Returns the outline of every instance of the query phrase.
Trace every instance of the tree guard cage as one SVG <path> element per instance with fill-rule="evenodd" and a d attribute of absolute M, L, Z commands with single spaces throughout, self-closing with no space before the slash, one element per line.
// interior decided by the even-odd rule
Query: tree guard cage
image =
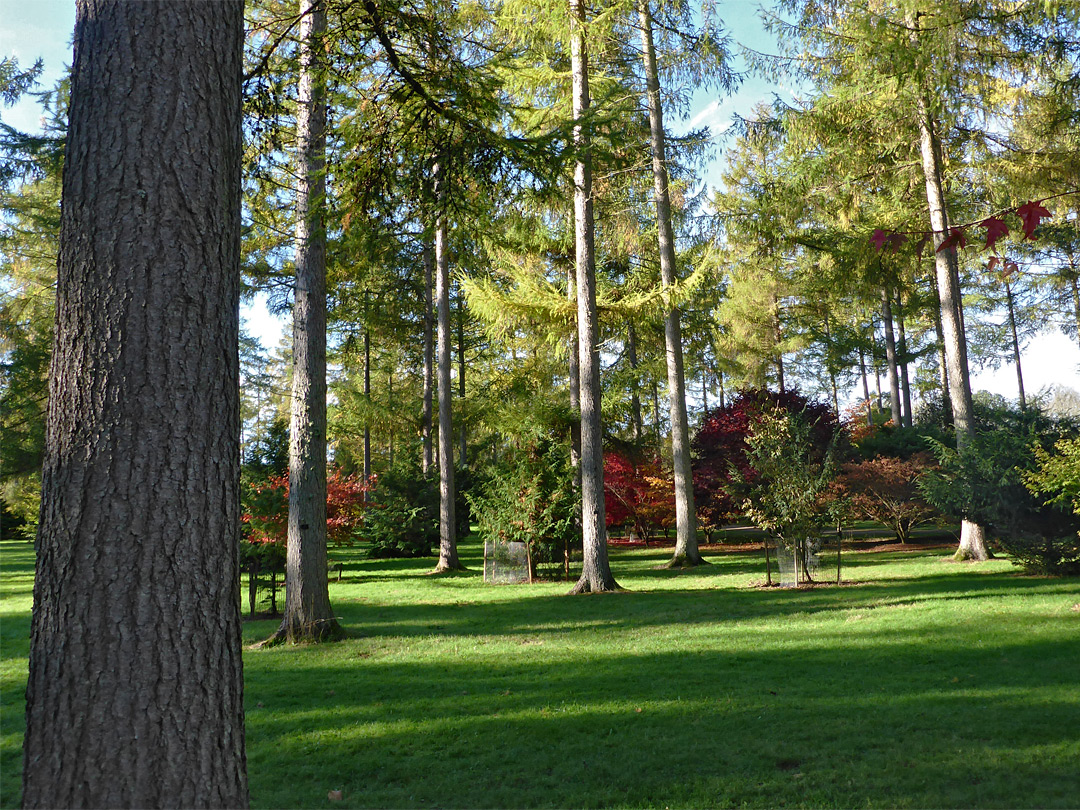
<path fill-rule="evenodd" d="M 529 557 L 526 543 L 514 541 L 489 541 L 484 541 L 484 582 L 502 583 L 520 583 L 529 581 Z"/>
<path fill-rule="evenodd" d="M 812 538 L 800 543 L 790 544 L 778 542 L 775 547 L 781 587 L 796 587 L 801 584 L 811 582 L 815 579 L 819 566 L 818 550 L 820 546 L 820 539 Z"/>

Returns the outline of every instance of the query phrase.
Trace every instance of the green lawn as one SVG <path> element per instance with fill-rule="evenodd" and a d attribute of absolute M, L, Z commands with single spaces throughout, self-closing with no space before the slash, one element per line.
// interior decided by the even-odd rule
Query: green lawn
<path fill-rule="evenodd" d="M 441 578 L 423 576 L 434 561 L 368 561 L 357 552 L 331 552 L 346 563 L 344 582 L 331 584 L 331 596 L 351 638 L 333 646 L 247 651 L 245 658 L 249 773 L 253 807 L 1078 807 L 1080 798 L 1080 585 L 1074 580 L 1025 577 L 1005 560 L 976 565 L 953 563 L 947 550 L 850 554 L 844 562 L 846 585 L 795 591 L 750 587 L 763 578 L 763 557 L 754 553 L 716 554 L 710 567 L 683 573 L 656 570 L 670 550 L 613 549 L 613 569 L 628 593 L 566 598 L 567 584 L 485 586 L 477 573 Z M 32 557 L 24 542 L 2 545 L 2 745 L 0 806 L 17 807 Z M 245 623 L 246 643 L 268 636 L 274 622 Z M 479 571 L 476 546 L 463 546 L 463 561 Z M 343 790 L 343 802 L 327 801 L 330 789 Z"/>

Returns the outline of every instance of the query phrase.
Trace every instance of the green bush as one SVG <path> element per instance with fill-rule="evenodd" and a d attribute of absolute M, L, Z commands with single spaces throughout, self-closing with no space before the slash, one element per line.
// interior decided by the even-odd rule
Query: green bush
<path fill-rule="evenodd" d="M 959 519 L 968 519 L 988 527 L 997 545 L 1011 556 L 1014 562 L 1033 572 L 1080 575 L 1080 517 L 1063 504 L 1044 501 L 1025 486 L 1025 478 L 1038 468 L 1039 459 L 1048 455 L 1055 444 L 1077 431 L 1070 421 L 1052 419 L 1033 408 L 1018 410 L 999 398 L 982 397 L 976 400 L 976 430 L 974 438 L 959 451 L 941 442 L 931 442 L 941 468 L 923 476 L 919 484 L 928 501 L 945 513 Z"/>
<path fill-rule="evenodd" d="M 539 564 L 557 562 L 566 554 L 577 536 L 577 516 L 580 510 L 579 501 L 573 485 L 574 476 L 566 446 L 548 439 L 540 439 L 489 470 L 485 480 L 468 497 L 482 538 L 487 541 L 521 542 L 525 544 L 529 557 L 531 577 L 535 577 Z"/>
<path fill-rule="evenodd" d="M 431 517 L 429 511 L 422 506 L 412 506 L 401 496 L 390 491 L 376 493 L 377 500 L 370 503 L 364 513 L 358 534 L 360 539 L 371 544 L 367 554 L 374 558 L 412 558 L 430 556 L 434 545 L 439 541 L 438 525 Z"/>

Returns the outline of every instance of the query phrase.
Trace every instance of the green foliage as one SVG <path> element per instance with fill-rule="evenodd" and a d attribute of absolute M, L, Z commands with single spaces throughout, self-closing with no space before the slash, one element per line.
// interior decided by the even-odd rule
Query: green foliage
<path fill-rule="evenodd" d="M 371 558 L 409 558 L 431 556 L 432 545 L 439 541 L 438 526 L 423 506 L 412 506 L 397 493 L 387 492 L 384 498 L 369 504 L 358 530 L 359 539 L 370 544 L 367 553 Z"/>
<path fill-rule="evenodd" d="M 1059 439 L 1055 444 L 1053 453 L 1038 445 L 1033 448 L 1037 468 L 1024 473 L 1023 477 L 1025 485 L 1033 494 L 1051 496 L 1046 503 L 1060 506 L 1071 507 L 1074 513 L 1080 515 L 1080 438 Z"/>
<path fill-rule="evenodd" d="M 1049 457 L 1049 448 L 1066 437 L 1063 432 L 1076 433 L 1072 425 L 1052 420 L 1033 409 L 1017 410 L 1000 401 L 982 398 L 976 400 L 977 429 L 974 437 L 958 450 L 939 442 L 931 442 L 941 468 L 923 475 L 920 486 L 928 501 L 947 514 L 986 525 L 993 531 L 997 544 L 1009 554 L 1017 564 L 1034 571 L 1080 575 L 1080 515 L 1073 514 L 1060 503 L 1045 503 L 1025 486 L 1025 477 L 1038 476 L 1040 458 Z"/>
<path fill-rule="evenodd" d="M 539 563 L 555 562 L 577 537 L 577 516 L 580 510 L 579 499 L 573 485 L 574 478 L 566 446 L 550 440 L 540 440 L 523 450 L 518 450 L 490 470 L 476 493 L 469 496 L 480 536 L 487 541 L 520 542 L 526 544 L 533 576 Z"/>
<path fill-rule="evenodd" d="M 743 490 L 743 506 L 747 515 L 759 527 L 774 534 L 795 554 L 801 577 L 808 577 L 808 554 L 813 551 L 822 529 L 832 521 L 825 494 L 835 474 L 834 458 L 836 443 L 832 441 L 823 456 L 817 453 L 813 437 L 814 426 L 804 413 L 774 408 L 762 411 L 753 423 L 751 432 L 747 439 L 747 460 L 757 473 L 756 479 Z"/>

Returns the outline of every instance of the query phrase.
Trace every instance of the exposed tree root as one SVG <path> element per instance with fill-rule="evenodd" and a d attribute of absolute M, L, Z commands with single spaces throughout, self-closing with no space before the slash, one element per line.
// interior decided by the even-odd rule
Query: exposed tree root
<path fill-rule="evenodd" d="M 623 592 L 625 589 L 618 585 L 613 578 L 609 580 L 596 583 L 591 583 L 587 577 L 582 576 L 567 595 L 574 595 L 590 593 L 608 593 Z"/>
<path fill-rule="evenodd" d="M 436 568 L 427 573 L 430 576 L 462 572 L 467 572 L 470 570 L 463 564 L 459 562 L 455 565 L 448 564 L 442 561 L 440 561 Z"/>
<path fill-rule="evenodd" d="M 304 622 L 284 622 L 273 635 L 253 647 L 257 649 L 270 648 L 284 643 L 297 644 L 312 644 L 339 641 L 346 637 L 346 633 L 335 618 Z"/>
<path fill-rule="evenodd" d="M 699 555 L 680 554 L 675 556 L 667 562 L 657 567 L 658 570 L 663 570 L 678 569 L 683 570 L 705 565 L 711 565 L 711 563 Z"/>

